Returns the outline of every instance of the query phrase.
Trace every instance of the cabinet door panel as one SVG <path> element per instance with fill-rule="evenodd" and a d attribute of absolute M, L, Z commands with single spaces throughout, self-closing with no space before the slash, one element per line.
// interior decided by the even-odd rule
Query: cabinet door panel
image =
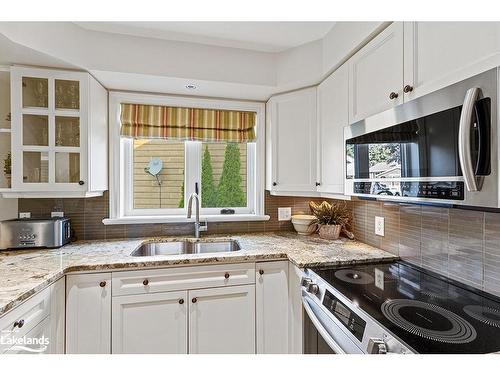
<path fill-rule="evenodd" d="M 189 292 L 189 353 L 210 354 L 246 354 L 255 353 L 255 285 L 250 285 L 194 290 Z"/>
<path fill-rule="evenodd" d="M 319 135 L 318 140 L 318 144 L 320 152 L 319 159 L 319 179 L 320 185 L 318 190 L 325 193 L 340 194 L 344 193 L 345 160 L 344 159 L 345 151 L 343 130 L 348 124 L 348 70 L 345 64 L 319 85 L 318 90 Z"/>
<path fill-rule="evenodd" d="M 316 88 L 310 88 L 274 97 L 269 101 L 271 116 L 271 135 L 272 149 L 271 153 L 272 163 L 272 179 L 271 184 L 273 191 L 292 191 L 303 192 L 316 191 L 316 139 L 317 135 L 316 104 Z"/>
<path fill-rule="evenodd" d="M 47 317 L 24 336 L 23 339 L 26 343 L 30 342 L 30 344 L 24 345 L 15 345 L 10 348 L 3 353 L 8 354 L 56 354 L 53 350 L 53 344 L 50 338 L 50 317 Z"/>
<path fill-rule="evenodd" d="M 257 354 L 284 354 L 288 353 L 288 311 L 289 307 L 288 300 L 288 261 L 279 261 L 275 262 L 256 263 L 256 316 Z"/>
<path fill-rule="evenodd" d="M 188 323 L 187 314 L 187 291 L 147 294 L 113 297 L 112 309 L 113 313 L 112 333 L 112 354 L 118 354 L 187 354 L 187 344 Z"/>
<path fill-rule="evenodd" d="M 67 276 L 66 303 L 66 352 L 70 354 L 109 354 L 111 347 L 111 273 L 100 273 L 98 274 L 93 274 L 71 275 Z"/>
<path fill-rule="evenodd" d="M 51 286 L 50 315 L 50 339 L 51 353 L 56 354 L 64 354 L 65 350 L 65 306 L 66 308 L 65 299 L 65 277 L 62 277 Z"/>
<path fill-rule="evenodd" d="M 396 22 L 391 25 L 364 47 L 349 60 L 349 69 L 350 101 L 349 122 L 353 123 L 374 114 L 379 113 L 403 102 L 403 22 Z M 389 95 L 393 92 L 398 95 L 397 98 L 391 99 Z"/>
<path fill-rule="evenodd" d="M 405 94 L 407 100 L 412 99 L 442 88 L 497 66 L 500 64 L 500 24 L 496 22 L 404 22 L 404 35 L 405 85 L 411 85 L 414 89 L 409 93 Z"/>

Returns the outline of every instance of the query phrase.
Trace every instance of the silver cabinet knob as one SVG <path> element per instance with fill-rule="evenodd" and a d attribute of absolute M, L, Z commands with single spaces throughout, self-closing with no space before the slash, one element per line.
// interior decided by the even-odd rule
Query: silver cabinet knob
<path fill-rule="evenodd" d="M 313 283 L 309 284 L 307 288 L 307 292 L 315 295 L 319 293 L 319 286 L 316 284 Z"/>
<path fill-rule="evenodd" d="M 367 350 L 369 354 L 386 354 L 387 352 L 387 348 L 386 344 L 383 339 L 375 338 L 370 338 L 368 343 L 368 347 Z"/>
<path fill-rule="evenodd" d="M 302 286 L 307 288 L 310 283 L 312 283 L 312 280 L 309 278 L 302 278 L 301 283 Z"/>

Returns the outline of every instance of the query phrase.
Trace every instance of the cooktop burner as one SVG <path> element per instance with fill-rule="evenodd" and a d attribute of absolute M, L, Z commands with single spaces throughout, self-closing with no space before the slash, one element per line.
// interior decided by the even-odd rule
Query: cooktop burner
<path fill-rule="evenodd" d="M 500 328 L 500 310 L 495 309 L 490 307 L 477 305 L 468 305 L 463 308 L 465 313 L 473 318 L 478 320 L 483 323 L 490 325 L 494 327 Z"/>
<path fill-rule="evenodd" d="M 476 331 L 472 325 L 456 314 L 436 305 L 419 301 L 402 299 L 396 300 L 388 300 L 382 304 L 381 309 L 384 316 L 396 325 L 411 333 L 431 340 L 453 344 L 461 344 L 473 341 L 477 335 Z"/>
<path fill-rule="evenodd" d="M 419 353 L 488 353 L 500 351 L 500 298 L 491 295 L 464 285 L 402 261 L 352 266 L 343 268 L 334 267 L 313 269 L 316 274 L 373 318 L 395 336 Z"/>
<path fill-rule="evenodd" d="M 357 271 L 349 269 L 342 269 L 335 272 L 335 276 L 340 280 L 355 284 L 370 284 L 374 282 L 374 278 L 369 274 L 361 271 Z"/>

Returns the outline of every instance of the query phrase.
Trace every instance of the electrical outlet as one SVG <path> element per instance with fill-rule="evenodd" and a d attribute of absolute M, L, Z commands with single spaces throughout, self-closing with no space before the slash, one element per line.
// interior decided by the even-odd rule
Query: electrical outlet
<path fill-rule="evenodd" d="M 31 213 L 29 212 L 19 212 L 19 218 L 31 218 Z"/>
<path fill-rule="evenodd" d="M 383 290 L 384 290 L 384 272 L 377 268 L 375 268 L 375 286 L 380 289 Z"/>
<path fill-rule="evenodd" d="M 384 225 L 384 217 L 375 216 L 375 234 L 380 236 L 384 236 L 384 229 L 385 231 Z"/>
<path fill-rule="evenodd" d="M 55 212 L 51 212 L 51 216 L 52 218 L 55 217 L 64 217 L 64 212 L 60 211 L 53 211 Z"/>
<path fill-rule="evenodd" d="M 291 220 L 291 207 L 279 207 L 278 210 L 278 221 L 287 221 Z"/>

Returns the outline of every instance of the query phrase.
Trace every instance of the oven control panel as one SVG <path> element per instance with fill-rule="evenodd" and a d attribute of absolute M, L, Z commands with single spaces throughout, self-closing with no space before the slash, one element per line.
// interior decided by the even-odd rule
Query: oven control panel
<path fill-rule="evenodd" d="M 362 319 L 331 293 L 329 290 L 325 290 L 322 304 L 361 342 L 363 340 L 363 336 L 366 326 L 366 322 Z"/>

